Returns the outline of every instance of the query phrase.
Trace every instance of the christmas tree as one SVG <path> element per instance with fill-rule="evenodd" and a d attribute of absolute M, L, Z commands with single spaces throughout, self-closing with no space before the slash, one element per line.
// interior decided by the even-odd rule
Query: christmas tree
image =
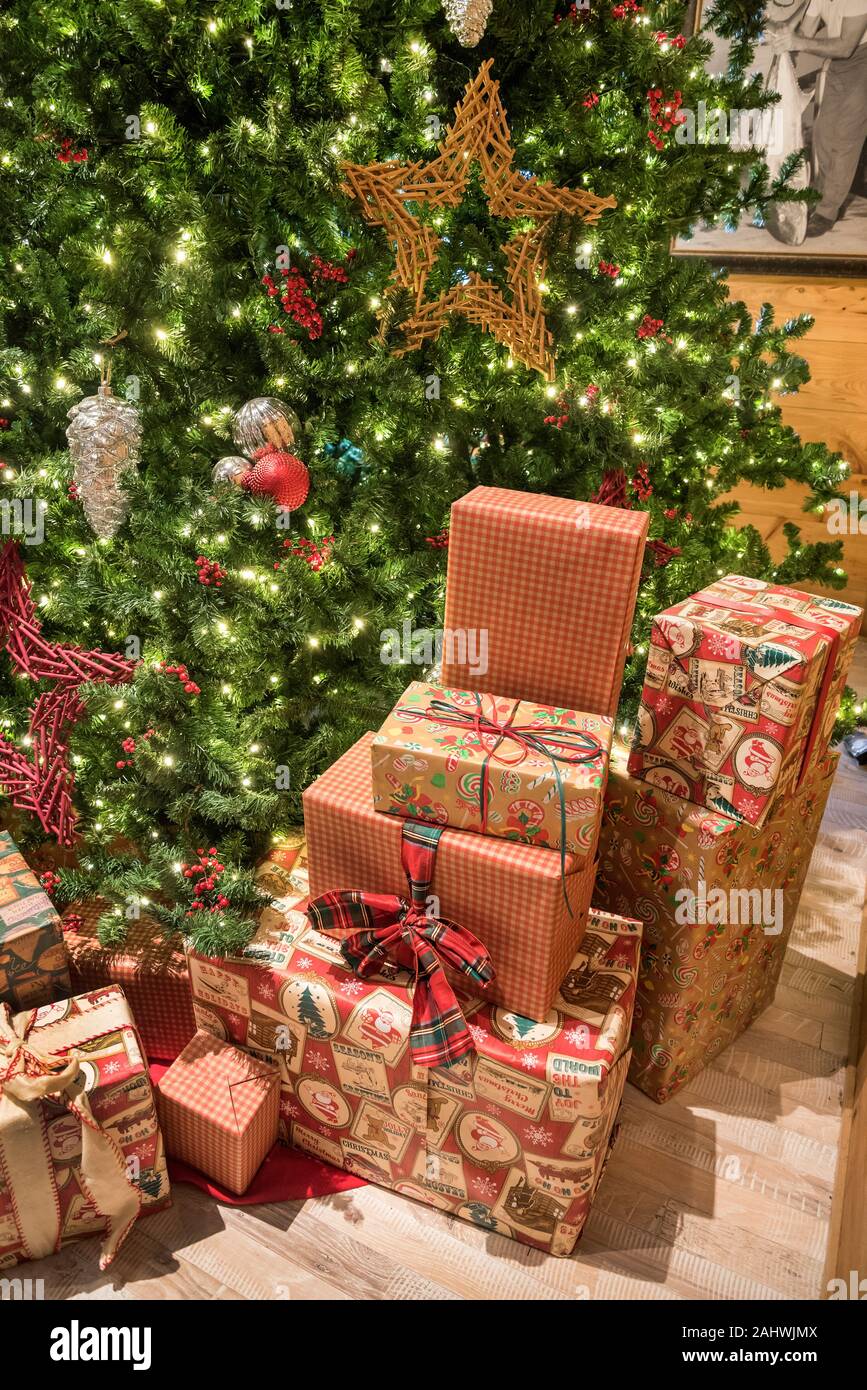
<path fill-rule="evenodd" d="M 735 483 L 807 483 L 815 508 L 832 498 L 847 474 L 839 458 L 782 425 L 775 392 L 796 390 L 807 370 L 791 347 L 810 321 L 776 325 L 769 307 L 754 324 L 744 305 L 729 301 L 724 274 L 700 260 L 671 258 L 670 238 L 699 221 L 786 198 L 794 158 L 773 185 L 756 151 L 676 141 L 681 109 L 762 107 L 768 99 L 746 74 L 762 8 L 718 0 L 718 26 L 734 38 L 731 67 L 721 80 L 706 75 L 707 41 L 680 34 L 684 5 L 496 3 L 478 47 L 464 47 L 435 0 L 186 0 L 61 0 L 47 8 L 12 0 L 2 12 L 0 414 L 4 521 L 32 519 L 30 534 L 11 537 L 26 565 L 39 632 L 50 645 L 116 653 L 135 664 L 129 680 L 86 674 L 77 689 L 87 709 L 65 732 L 80 837 L 77 865 L 65 868 L 61 895 L 106 898 L 105 934 L 120 936 L 140 903 L 194 932 L 202 949 L 219 951 L 248 932 L 256 900 L 249 870 L 265 844 L 299 820 L 301 790 L 364 730 L 377 725 L 418 665 L 382 659 L 386 633 L 426 634 L 441 620 L 450 503 L 479 482 L 649 509 L 651 534 L 624 691 L 623 723 L 635 709 L 651 615 L 726 572 L 840 587 L 839 544 L 805 546 L 791 527 L 789 556 L 775 567 L 755 530 L 730 525 L 736 508 L 719 500 Z M 394 275 L 400 238 L 367 195 L 369 165 L 429 166 L 447 146 L 454 111 L 488 59 L 510 127 L 511 199 L 492 199 L 476 144 L 457 199 L 398 202 L 425 251 L 422 284 Z M 28 724 L 41 683 L 4 658 L 0 702 L 7 761 L 26 780 Z M 252 480 L 231 433 L 235 411 L 260 396 L 284 401 L 279 453 L 262 459 Z M 139 413 L 119 425 L 111 467 L 101 473 L 99 405 L 75 417 L 76 475 L 67 442 L 68 413 L 109 374 L 117 397 Z M 545 266 L 544 280 L 514 278 L 519 242 Z M 536 350 L 515 326 L 517 295 L 526 291 Z M 6 588 L 4 627 L 20 628 L 20 585 Z M 558 196 L 542 228 L 532 215 L 548 184 Z M 441 294 L 454 304 L 430 333 L 430 306 Z M 117 479 L 119 456 L 136 465 Z"/>

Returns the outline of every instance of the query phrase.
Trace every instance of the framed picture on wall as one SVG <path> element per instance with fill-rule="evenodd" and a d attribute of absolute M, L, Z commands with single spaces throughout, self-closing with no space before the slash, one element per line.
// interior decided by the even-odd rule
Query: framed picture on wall
<path fill-rule="evenodd" d="M 765 27 L 754 56 L 753 69 L 768 89 L 779 92 L 780 102 L 763 112 L 713 110 L 709 101 L 687 115 L 687 124 L 676 138 L 729 144 L 734 149 L 755 145 L 763 150 L 773 176 L 793 151 L 804 147 L 809 159 L 791 185 L 814 188 L 822 195 L 817 205 L 777 203 L 763 218 L 747 213 L 736 227 L 701 224 L 672 241 L 673 255 L 700 255 L 749 271 L 791 273 L 867 274 L 867 0 L 769 0 L 765 7 Z M 722 74 L 727 68 L 730 42 L 713 32 L 713 5 L 707 0 L 693 0 L 686 14 L 693 33 L 701 32 L 714 43 L 709 72 Z"/>

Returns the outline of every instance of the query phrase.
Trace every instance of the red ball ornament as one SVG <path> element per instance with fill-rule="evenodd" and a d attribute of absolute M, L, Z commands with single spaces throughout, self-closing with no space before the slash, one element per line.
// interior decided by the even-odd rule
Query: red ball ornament
<path fill-rule="evenodd" d="M 299 458 L 285 451 L 265 448 L 254 451 L 253 457 L 255 461 L 253 468 L 241 478 L 241 485 L 250 492 L 271 497 L 276 505 L 294 510 L 303 505 L 309 493 L 310 481 L 308 468 Z"/>

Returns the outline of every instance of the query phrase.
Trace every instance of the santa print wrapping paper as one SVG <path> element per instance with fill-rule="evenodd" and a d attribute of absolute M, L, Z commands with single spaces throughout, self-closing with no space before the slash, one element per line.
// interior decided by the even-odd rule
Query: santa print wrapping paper
<path fill-rule="evenodd" d="M 280 1076 L 276 1067 L 257 1060 L 206 1031 L 198 1031 L 157 1084 L 158 1111 L 168 1153 L 202 1171 L 227 1191 L 243 1196 L 278 1136 Z"/>
<path fill-rule="evenodd" d="M 71 992 L 68 960 L 59 918 L 48 896 L 41 888 L 35 875 L 7 832 L 0 833 L 0 1004 L 7 1003 L 13 1011 L 39 1007 Z"/>
<path fill-rule="evenodd" d="M 305 914 L 283 902 L 283 930 L 262 929 L 242 958 L 216 961 L 190 953 L 191 980 L 199 1025 L 281 1068 L 281 1138 L 312 1156 L 555 1255 L 570 1254 L 584 1226 L 605 1158 L 625 1079 L 641 930 L 635 921 L 594 913 L 580 950 L 565 975 L 555 1005 L 541 1023 L 461 996 L 476 1050 L 468 1060 L 445 1069 L 414 1066 L 409 1045 L 413 998 L 412 977 L 397 969 L 360 981 L 342 958 L 336 941 L 312 929 Z"/>
<path fill-rule="evenodd" d="M 160 924 L 146 917 L 128 922 L 123 946 L 102 946 L 97 935 L 97 923 L 104 905 L 96 901 L 75 905 L 74 916 L 80 918 L 80 925 L 69 927 L 64 923 L 65 939 L 71 962 L 72 990 L 78 993 L 114 983 L 122 987 L 132 1009 L 145 1053 L 149 1059 L 171 1061 L 181 1053 L 196 1031 L 184 951 L 164 937 Z"/>
<path fill-rule="evenodd" d="M 443 640 L 442 685 L 465 690 L 485 688 L 502 695 L 559 707 L 577 708 L 612 717 L 616 714 L 649 522 L 649 513 L 536 494 L 479 486 L 452 505 Z"/>
<path fill-rule="evenodd" d="M 761 825 L 775 804 L 797 786 L 814 751 L 820 757 L 828 745 L 861 622 L 862 610 L 853 605 L 732 574 L 658 616 L 653 625 L 644 687 L 629 770 L 654 785 L 754 825 Z"/>
<path fill-rule="evenodd" d="M 541 847 L 565 850 L 582 859 L 596 844 L 613 729 L 612 718 L 467 691 L 453 690 L 422 682 L 412 682 L 375 736 L 371 744 L 374 805 L 378 811 L 473 831 Z"/>
<path fill-rule="evenodd" d="M 586 860 L 546 852 L 518 843 L 446 828 L 439 841 L 432 887 L 434 915 L 457 923 L 482 941 L 491 956 L 496 977 L 484 990 L 485 999 L 508 1006 L 531 1018 L 545 1018 L 584 931 L 594 883 L 596 843 Z M 371 734 L 366 734 L 302 794 L 311 898 L 337 889 L 408 895 L 401 859 L 403 820 L 376 812 L 371 792 Z"/>
<path fill-rule="evenodd" d="M 596 896 L 611 911 L 628 909 L 644 923 L 644 942 L 632 1038 L 631 1082 L 660 1103 L 692 1079 L 736 1039 L 772 1000 L 837 762 L 835 753 L 813 766 L 804 785 L 774 809 L 763 827 L 755 828 L 711 812 L 632 777 L 626 770 L 626 748 L 615 742 L 607 794 Z"/>
<path fill-rule="evenodd" d="M 76 1239 L 105 1234 L 110 1223 L 93 1192 L 102 1190 L 87 1169 L 87 1153 L 83 1143 L 83 1121 L 73 1108 L 82 1093 L 88 1102 L 90 1115 L 116 1155 L 122 1184 L 133 1190 L 132 1212 L 124 1215 L 121 1231 L 112 1220 L 115 1241 L 122 1236 L 137 1214 L 157 1210 L 168 1202 L 170 1191 L 164 1148 L 148 1073 L 131 1012 L 119 987 L 107 987 L 14 1016 L 0 1006 L 0 1097 L 20 1073 L 13 1034 L 23 1040 L 24 1048 L 59 1069 L 77 1061 L 78 1075 L 65 1096 L 51 1094 L 36 1102 L 35 1145 L 47 1164 L 44 1173 L 37 1171 L 39 1164 L 28 1163 L 16 1171 L 16 1156 L 22 1153 L 20 1109 L 5 1129 L 6 1114 L 0 1099 L 0 1269 L 32 1256 L 22 1229 L 24 1209 L 42 1192 L 56 1232 L 56 1247 Z M 40 1071 L 32 1059 L 26 1064 L 29 1076 Z"/>

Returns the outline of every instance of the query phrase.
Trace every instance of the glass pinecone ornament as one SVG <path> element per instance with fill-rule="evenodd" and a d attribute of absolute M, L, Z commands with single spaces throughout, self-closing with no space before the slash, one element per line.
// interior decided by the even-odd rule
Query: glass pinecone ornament
<path fill-rule="evenodd" d="M 291 407 L 277 398 L 259 397 L 247 402 L 234 413 L 232 428 L 233 442 L 240 453 L 252 457 L 260 448 L 290 449 L 299 439 L 301 432 L 300 420 Z"/>
<path fill-rule="evenodd" d="M 443 0 L 443 6 L 449 26 L 457 39 L 465 47 L 476 47 L 485 32 L 487 21 L 492 9 L 492 0 Z"/>
<path fill-rule="evenodd" d="M 99 539 L 112 539 L 125 519 L 129 509 L 129 499 L 122 487 L 123 475 L 139 464 L 142 429 L 138 410 L 129 403 L 114 396 L 110 386 L 105 382 L 100 385 L 97 395 L 87 397 L 67 411 L 71 423 L 65 432 L 74 466 L 73 481 L 89 524 Z"/>

